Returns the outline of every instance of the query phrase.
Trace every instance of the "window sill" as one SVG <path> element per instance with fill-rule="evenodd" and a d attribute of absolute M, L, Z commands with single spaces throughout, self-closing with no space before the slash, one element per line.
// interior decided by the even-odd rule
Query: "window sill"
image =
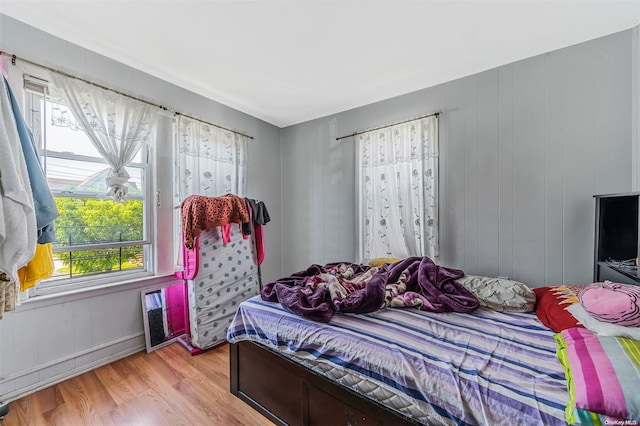
<path fill-rule="evenodd" d="M 33 296 L 16 307 L 16 312 L 24 311 L 43 308 L 48 306 L 55 305 L 99 296 L 149 287 L 182 282 L 182 280 L 172 275 L 155 276 L 151 276 L 114 283 L 93 286 L 88 288 L 77 289 L 48 294 Z"/>

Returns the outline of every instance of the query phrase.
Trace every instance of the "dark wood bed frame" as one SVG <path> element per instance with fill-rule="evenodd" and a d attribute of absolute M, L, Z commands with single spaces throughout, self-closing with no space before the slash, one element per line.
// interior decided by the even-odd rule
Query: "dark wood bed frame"
<path fill-rule="evenodd" d="M 230 344 L 230 387 L 233 394 L 277 424 L 292 425 L 412 425 L 417 423 L 343 386 L 333 382 L 269 349 L 252 342 L 243 341 L 235 344 Z"/>

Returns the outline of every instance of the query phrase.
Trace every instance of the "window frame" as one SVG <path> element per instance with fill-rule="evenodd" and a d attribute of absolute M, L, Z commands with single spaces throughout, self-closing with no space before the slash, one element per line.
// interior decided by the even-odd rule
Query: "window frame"
<path fill-rule="evenodd" d="M 367 244 L 365 227 L 371 227 L 367 221 L 367 206 L 363 194 L 366 194 L 365 183 L 365 175 L 366 163 L 362 149 L 363 140 L 366 136 L 373 137 L 377 133 L 389 133 L 402 126 L 407 126 L 413 123 L 421 123 L 428 118 L 432 120 L 431 128 L 434 133 L 433 144 L 427 148 L 428 153 L 421 163 L 425 164 L 427 158 L 434 158 L 432 166 L 434 185 L 433 195 L 434 205 L 432 211 L 433 224 L 426 220 L 429 216 L 425 215 L 428 198 L 424 191 L 425 187 L 424 182 L 419 186 L 422 190 L 419 197 L 420 213 L 419 220 L 423 223 L 421 237 L 425 255 L 435 259 L 440 258 L 439 211 L 441 201 L 438 187 L 440 183 L 439 172 L 440 168 L 439 151 L 440 138 L 439 133 L 440 124 L 439 119 L 439 113 L 422 116 L 379 127 L 366 131 L 358 132 L 358 137 L 355 142 L 355 162 L 356 196 L 355 208 L 357 229 L 356 234 L 356 260 L 361 263 L 366 263 L 378 258 L 389 258 L 404 257 L 414 254 L 408 253 L 377 253 L 370 250 L 373 244 Z M 384 164 L 394 165 L 394 175 L 399 168 L 407 169 L 411 164 L 394 160 Z M 431 234 L 435 244 L 429 244 L 429 235 L 427 231 L 429 226 L 433 228 Z M 371 208 L 375 213 L 380 211 Z M 408 140 L 403 138 L 404 143 Z M 367 254 L 368 250 L 373 252 Z M 386 143 L 391 143 L 388 139 Z"/>
<path fill-rule="evenodd" d="M 153 164 L 152 147 L 144 144 L 141 150 L 141 162 L 130 163 L 127 167 L 141 169 L 143 195 L 132 194 L 127 198 L 143 200 L 142 217 L 142 239 L 116 243 L 84 244 L 52 248 L 53 253 L 70 253 L 91 250 L 111 249 L 138 245 L 143 247 L 143 268 L 85 274 L 75 277 L 47 279 L 39 282 L 29 290 L 29 297 L 47 295 L 79 290 L 94 289 L 98 287 L 114 285 L 151 277 L 156 275 L 154 257 L 157 250 L 154 235 L 156 220 L 154 206 L 154 192 L 157 173 Z M 66 160 L 108 164 L 103 158 L 75 154 L 66 152 L 62 153 L 46 149 L 46 129 L 47 111 L 40 108 L 42 98 L 45 104 L 50 101 L 48 97 L 48 82 L 39 78 L 24 74 L 24 103 L 27 111 L 26 120 L 33 133 L 45 173 L 48 158 L 57 158 Z M 106 194 L 102 195 L 95 192 L 66 190 L 51 190 L 54 197 L 89 199 L 111 199 Z"/>

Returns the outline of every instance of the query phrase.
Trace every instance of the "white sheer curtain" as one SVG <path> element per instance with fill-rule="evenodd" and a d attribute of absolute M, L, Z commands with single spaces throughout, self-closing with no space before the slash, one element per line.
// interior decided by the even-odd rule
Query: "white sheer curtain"
<path fill-rule="evenodd" d="M 246 175 L 247 137 L 193 120 L 179 115 L 177 126 L 177 178 L 178 197 L 180 202 L 190 195 L 220 196 L 229 193 L 243 197 L 246 192 Z"/>
<path fill-rule="evenodd" d="M 58 125 L 80 128 L 84 131 L 100 154 L 110 164 L 111 170 L 106 179 L 109 194 L 116 202 L 125 201 L 128 189 L 126 185 L 130 177 L 125 168 L 133 159 L 141 147 L 149 141 L 156 116 L 154 107 L 150 105 L 72 78 L 68 78 L 55 74 L 53 78 L 55 87 L 51 89 L 52 96 L 58 97 L 64 101 L 73 114 L 72 118 L 62 110 L 54 110 L 52 119 Z"/>
<path fill-rule="evenodd" d="M 435 258 L 439 257 L 438 234 L 438 123 L 437 115 L 361 134 L 357 140 L 357 153 L 359 176 L 359 254 L 362 263 L 377 257 L 393 257 L 424 256 Z"/>
<path fill-rule="evenodd" d="M 186 197 L 192 195 L 218 196 L 230 193 L 243 197 L 246 192 L 247 137 L 194 120 L 179 115 L 176 126 L 175 185 L 176 191 L 174 204 L 179 206 Z M 182 242 L 180 209 L 176 209 L 174 217 L 175 241 Z M 176 271 L 183 270 L 183 264 L 181 244 L 175 244 Z"/>

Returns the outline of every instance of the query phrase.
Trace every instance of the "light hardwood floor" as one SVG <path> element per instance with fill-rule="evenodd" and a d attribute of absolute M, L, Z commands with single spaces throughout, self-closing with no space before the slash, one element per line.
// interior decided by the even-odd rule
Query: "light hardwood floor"
<path fill-rule="evenodd" d="M 60 425 L 69 426 L 130 425 L 134 426 L 189 425 L 271 425 L 273 424 L 229 392 L 229 346 L 225 345 L 192 357 L 180 344 L 175 343 L 151 353 L 141 352 L 27 396 L 10 404 L 10 411 L 0 426 Z"/>

